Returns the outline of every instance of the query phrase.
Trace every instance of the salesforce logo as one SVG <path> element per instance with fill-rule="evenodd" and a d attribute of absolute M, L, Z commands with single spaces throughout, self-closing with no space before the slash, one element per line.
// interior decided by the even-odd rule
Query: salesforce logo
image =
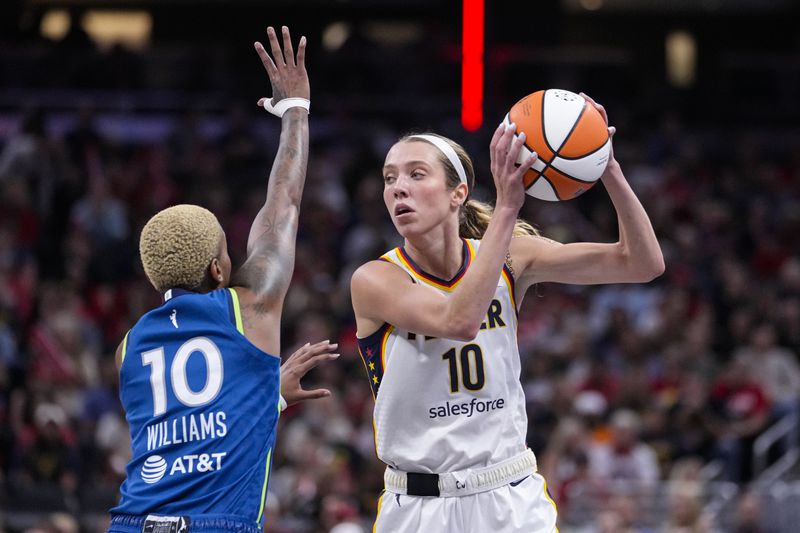
<path fill-rule="evenodd" d="M 165 474 L 167 467 L 167 463 L 165 459 L 157 454 L 152 456 L 148 457 L 143 466 L 141 472 L 141 476 L 143 481 L 148 484 L 152 484 L 158 482 Z"/>

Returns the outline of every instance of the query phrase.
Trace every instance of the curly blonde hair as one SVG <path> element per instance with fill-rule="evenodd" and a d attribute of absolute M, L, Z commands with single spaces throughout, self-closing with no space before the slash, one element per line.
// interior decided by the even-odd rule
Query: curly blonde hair
<path fill-rule="evenodd" d="M 215 215 L 207 209 L 194 205 L 182 204 L 167 208 L 159 212 L 148 221 L 142 230 L 139 243 L 140 257 L 147 277 L 156 290 L 163 292 L 172 288 L 181 288 L 189 290 L 197 290 L 201 288 L 205 279 L 210 262 L 219 254 L 223 231 Z"/>

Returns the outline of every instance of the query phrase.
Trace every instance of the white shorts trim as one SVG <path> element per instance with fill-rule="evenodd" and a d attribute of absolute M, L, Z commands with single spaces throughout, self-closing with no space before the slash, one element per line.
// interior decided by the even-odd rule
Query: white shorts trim
<path fill-rule="evenodd" d="M 526 449 L 525 451 L 513 457 L 487 467 L 440 474 L 438 482 L 440 497 L 456 497 L 465 496 L 492 490 L 518 480 L 522 477 L 533 474 L 537 472 L 537 465 L 535 456 L 531 449 Z M 406 472 L 387 467 L 384 476 L 385 487 L 387 492 L 403 495 L 407 494 L 408 485 Z"/>

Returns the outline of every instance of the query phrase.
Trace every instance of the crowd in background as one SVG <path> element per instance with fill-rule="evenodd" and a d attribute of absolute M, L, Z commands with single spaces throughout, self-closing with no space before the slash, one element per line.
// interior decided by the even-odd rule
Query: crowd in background
<path fill-rule="evenodd" d="M 532 287 L 521 306 L 518 334 L 529 420 L 528 439 L 564 521 L 576 515 L 575 494 L 600 494 L 606 503 L 585 531 L 713 531 L 723 527 L 704 511 L 706 465 L 719 465 L 715 479 L 742 487 L 729 527 L 739 531 L 770 531 L 758 496 L 743 489 L 754 479 L 753 442 L 767 427 L 800 409 L 800 134 L 766 128 L 693 128 L 668 112 L 643 125 L 626 114 L 623 100 L 604 102 L 616 127 L 615 154 L 650 216 L 664 253 L 667 272 L 653 283 L 588 287 L 548 284 Z M 40 109 L 21 109 L 0 139 L 0 503 L 3 512 L 35 513 L 28 531 L 101 530 L 107 508 L 113 506 L 130 452 L 128 430 L 120 404 L 114 350 L 141 314 L 160 304 L 160 295 L 146 282 L 138 257 L 138 233 L 150 216 L 170 204 L 195 202 L 212 210 L 222 222 L 235 266 L 243 260 L 248 229 L 262 201 L 279 130 L 278 119 L 237 107 L 216 114 L 190 109 L 137 136 L 116 135 L 114 119 L 88 108 L 51 114 Z M 382 203 L 381 163 L 388 147 L 404 132 L 389 121 L 354 122 L 346 116 L 311 116 L 311 152 L 299 228 L 295 273 L 284 311 L 283 356 L 302 344 L 327 339 L 338 342 L 342 357 L 313 371 L 306 386 L 330 387 L 333 397 L 291 407 L 281 417 L 265 521 L 271 533 L 350 533 L 369 530 L 383 482 L 383 465 L 375 458 L 372 419 L 373 400 L 357 350 L 349 293 L 350 275 L 357 266 L 400 243 Z M 546 236 L 562 242 L 616 240 L 616 216 L 601 184 L 574 201 L 554 204 L 528 198 L 522 214 Z M 611 490 L 620 482 L 631 482 L 642 492 L 667 480 L 675 481 L 662 522 L 645 528 L 634 501 Z M 434 126 L 468 147 L 478 166 L 478 198 L 492 199 L 487 135 L 467 133 L 448 121 Z M 789 440 L 777 443 L 774 455 L 797 444 Z"/>

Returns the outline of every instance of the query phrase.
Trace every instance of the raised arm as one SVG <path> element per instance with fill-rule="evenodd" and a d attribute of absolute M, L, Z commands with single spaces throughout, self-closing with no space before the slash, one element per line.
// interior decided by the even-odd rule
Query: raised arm
<path fill-rule="evenodd" d="M 301 198 L 305 181 L 308 156 L 308 112 L 300 107 L 291 107 L 283 113 L 279 147 L 271 170 L 265 203 L 255 218 L 250 230 L 247 246 L 247 259 L 233 279 L 232 285 L 249 289 L 261 306 L 280 309 L 287 291 L 294 267 L 295 243 Z M 255 43 L 255 48 L 267 72 L 272 88 L 272 103 L 276 104 L 286 98 L 298 98 L 309 99 L 310 88 L 304 61 L 306 44 L 305 36 L 300 39 L 296 59 L 292 46 L 291 37 L 288 29 L 285 25 L 282 29 L 283 51 L 273 27 L 267 28 L 272 57 L 266 51 L 261 43 Z"/>
<path fill-rule="evenodd" d="M 648 282 L 664 272 L 664 259 L 654 231 L 646 212 L 625 178 L 620 166 L 612 152 L 607 166 L 601 179 L 616 210 L 619 229 L 619 240 L 614 243 L 576 243 L 562 244 L 545 238 L 532 236 L 515 238 L 511 244 L 512 265 L 518 277 L 518 290 L 523 291 L 532 284 L 539 282 L 555 282 L 585 284 Z M 605 109 L 584 94 L 585 99 L 597 108 L 608 122 Z M 614 127 L 610 129 L 613 136 Z"/>
<path fill-rule="evenodd" d="M 446 296 L 428 287 L 413 283 L 408 275 L 395 266 L 382 261 L 373 261 L 362 266 L 352 275 L 351 292 L 359 335 L 364 337 L 385 323 L 420 334 L 459 340 L 470 340 L 476 336 L 495 292 L 518 213 L 525 199 L 522 176 L 535 161 L 535 155 L 530 157 L 527 163 L 520 166 L 515 165 L 525 136 L 512 141 L 514 128 L 505 129 L 499 127 L 491 142 L 492 172 L 497 190 L 497 199 L 494 214 L 483 238 L 475 260 L 452 294 Z"/>
<path fill-rule="evenodd" d="M 300 204 L 305 181 L 308 155 L 308 111 L 300 107 L 291 107 L 283 112 L 279 146 L 270 174 L 266 199 L 251 227 L 247 245 L 247 257 L 243 265 L 233 277 L 231 283 L 239 297 L 244 334 L 255 345 L 270 354 L 280 354 L 280 320 L 283 303 L 294 269 L 295 246 Z M 283 51 L 274 30 L 271 26 L 268 31 L 272 58 L 260 43 L 255 43 L 256 50 L 268 75 L 272 89 L 272 106 L 288 98 L 309 99 L 310 89 L 304 61 L 306 42 L 305 37 L 300 39 L 296 58 L 294 53 L 288 28 L 282 27 Z M 258 105 L 265 104 L 262 97 Z"/>

